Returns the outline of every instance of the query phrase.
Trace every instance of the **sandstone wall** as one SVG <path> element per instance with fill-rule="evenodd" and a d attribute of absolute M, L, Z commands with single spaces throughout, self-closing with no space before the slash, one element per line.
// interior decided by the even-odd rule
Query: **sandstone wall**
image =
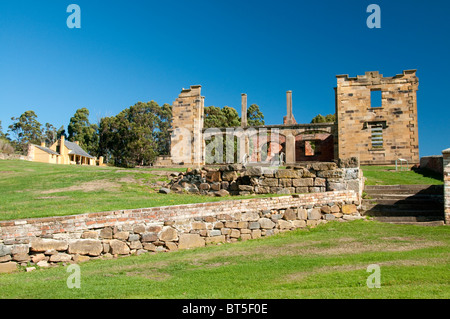
<path fill-rule="evenodd" d="M 417 100 L 416 93 L 418 89 L 418 79 L 416 75 L 416 70 L 406 70 L 401 74 L 391 77 L 384 77 L 377 72 L 367 72 L 363 75 L 351 78 L 346 75 L 337 75 L 336 102 L 336 112 L 338 128 L 338 158 L 347 158 L 353 156 L 359 156 L 361 164 L 394 164 L 397 158 L 404 158 L 411 164 L 419 163 L 418 133 L 417 118 Z M 382 128 L 382 145 L 372 145 L 372 129 L 376 126 Z M 381 105 L 371 106 L 371 91 L 381 91 L 382 97 Z"/>
<path fill-rule="evenodd" d="M 443 151 L 443 163 L 444 171 L 443 169 L 444 181 L 444 206 L 445 220 L 446 224 L 450 224 L 450 148 Z"/>
<path fill-rule="evenodd" d="M 126 210 L 46 218 L 0 221 L 0 272 L 14 271 L 19 266 L 35 265 L 43 267 L 62 262 L 78 262 L 96 258 L 106 258 L 151 252 L 173 251 L 179 249 L 201 247 L 211 243 L 231 242 L 268 236 L 281 232 L 306 227 L 311 227 L 334 220 L 344 221 L 362 218 L 357 210 L 358 196 L 353 190 L 340 191 L 238 200 Z"/>
<path fill-rule="evenodd" d="M 434 172 L 440 174 L 443 172 L 443 156 L 425 156 L 420 158 L 420 168 L 422 169 L 426 169 Z"/>
<path fill-rule="evenodd" d="M 249 166 L 245 168 L 239 164 L 233 164 L 217 169 L 206 167 L 190 170 L 185 173 L 180 173 L 163 191 L 186 192 L 222 196 L 228 195 L 271 194 L 315 193 L 339 190 L 354 190 L 360 199 L 364 185 L 362 173 L 357 161 L 339 161 L 339 165 L 333 162 L 304 162 L 282 169 L 257 166 Z"/>

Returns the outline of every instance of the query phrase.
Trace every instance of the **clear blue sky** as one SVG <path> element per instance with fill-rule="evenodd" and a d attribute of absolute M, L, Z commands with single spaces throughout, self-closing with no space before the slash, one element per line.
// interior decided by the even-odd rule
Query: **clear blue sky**
<path fill-rule="evenodd" d="M 153 1 L 48 0 L 42 1 L 0 0 L 0 118 L 5 133 L 13 115 L 17 117 L 27 110 L 34 110 L 42 124 L 49 122 L 58 128 L 69 123 L 70 118 L 78 108 L 85 107 L 91 111 L 91 122 L 97 122 L 101 117 L 114 115 L 137 102 L 154 100 L 160 104 L 173 102 L 183 87 L 201 84 L 206 106 L 232 106 L 240 112 L 240 93 L 248 93 L 248 104 L 257 103 L 265 115 L 267 124 L 281 124 L 286 111 L 285 91 L 292 90 L 294 115 L 298 123 L 307 123 L 317 114 L 334 113 L 334 90 L 337 74 L 361 75 L 366 71 L 378 71 L 385 76 L 392 76 L 408 69 L 416 69 L 419 78 L 418 107 L 420 156 L 439 154 L 450 145 L 450 1 L 375 0 L 287 1 L 241 0 Z M 381 29 L 368 29 L 366 7 L 373 2 L 381 7 Z M 81 9 L 81 29 L 69 29 L 66 24 L 68 4 L 77 3 Z"/>

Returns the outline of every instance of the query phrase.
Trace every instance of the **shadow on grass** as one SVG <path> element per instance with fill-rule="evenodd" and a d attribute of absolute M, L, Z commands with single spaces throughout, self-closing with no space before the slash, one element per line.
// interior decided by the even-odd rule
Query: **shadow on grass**
<path fill-rule="evenodd" d="M 435 179 L 439 181 L 443 181 L 443 174 L 439 174 L 439 173 L 432 171 L 428 169 L 414 168 L 411 169 L 411 170 L 418 174 L 422 175 L 423 177 Z"/>

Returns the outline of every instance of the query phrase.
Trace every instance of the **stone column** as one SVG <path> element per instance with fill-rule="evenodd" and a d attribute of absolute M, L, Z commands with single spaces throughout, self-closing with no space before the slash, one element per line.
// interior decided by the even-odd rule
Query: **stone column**
<path fill-rule="evenodd" d="M 241 93 L 241 127 L 246 127 L 247 125 L 247 94 L 243 93 L 242 95 Z"/>
<path fill-rule="evenodd" d="M 286 149 L 286 164 L 294 164 L 295 162 L 295 136 L 292 135 L 292 133 L 288 133 L 290 134 L 286 134 L 285 151 Z"/>
<path fill-rule="evenodd" d="M 287 109 L 286 124 L 291 125 L 289 124 L 293 124 L 293 120 L 292 105 L 292 90 L 291 92 L 290 90 L 286 92 L 287 105 Z"/>
<path fill-rule="evenodd" d="M 445 222 L 446 224 L 450 224 L 450 148 L 446 149 L 447 150 L 442 151 L 443 155 L 443 167 L 444 187 L 444 206 Z"/>

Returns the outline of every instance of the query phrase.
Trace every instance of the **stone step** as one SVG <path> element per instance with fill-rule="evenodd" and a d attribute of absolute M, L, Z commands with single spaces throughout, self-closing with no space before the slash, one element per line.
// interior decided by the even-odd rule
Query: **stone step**
<path fill-rule="evenodd" d="M 400 216 L 404 217 L 405 216 L 440 216 L 440 218 L 443 218 L 443 211 L 441 210 L 404 210 L 392 208 L 391 209 L 385 208 L 381 209 L 377 207 L 378 208 L 367 209 L 369 210 L 364 210 L 363 215 L 382 217 L 386 216 L 387 217 Z"/>
<path fill-rule="evenodd" d="M 393 195 L 397 194 L 414 195 L 423 195 L 427 194 L 434 195 L 443 195 L 443 185 L 365 185 L 364 191 L 369 195 L 373 197 L 375 195 L 389 195 L 387 194 Z"/>
<path fill-rule="evenodd" d="M 411 210 L 443 210 L 443 201 L 425 200 L 408 200 L 386 199 L 368 199 L 370 200 L 365 199 L 362 203 L 363 207 L 367 209 L 372 209 L 376 207 L 382 210 L 385 206 L 387 209 L 391 208 L 407 210 L 413 209 Z"/>
<path fill-rule="evenodd" d="M 374 217 L 374 219 L 383 222 L 395 224 L 407 224 L 411 225 L 430 226 L 439 226 L 444 225 L 444 223 L 443 219 L 414 219 L 403 217 L 404 218 L 392 217 Z"/>

